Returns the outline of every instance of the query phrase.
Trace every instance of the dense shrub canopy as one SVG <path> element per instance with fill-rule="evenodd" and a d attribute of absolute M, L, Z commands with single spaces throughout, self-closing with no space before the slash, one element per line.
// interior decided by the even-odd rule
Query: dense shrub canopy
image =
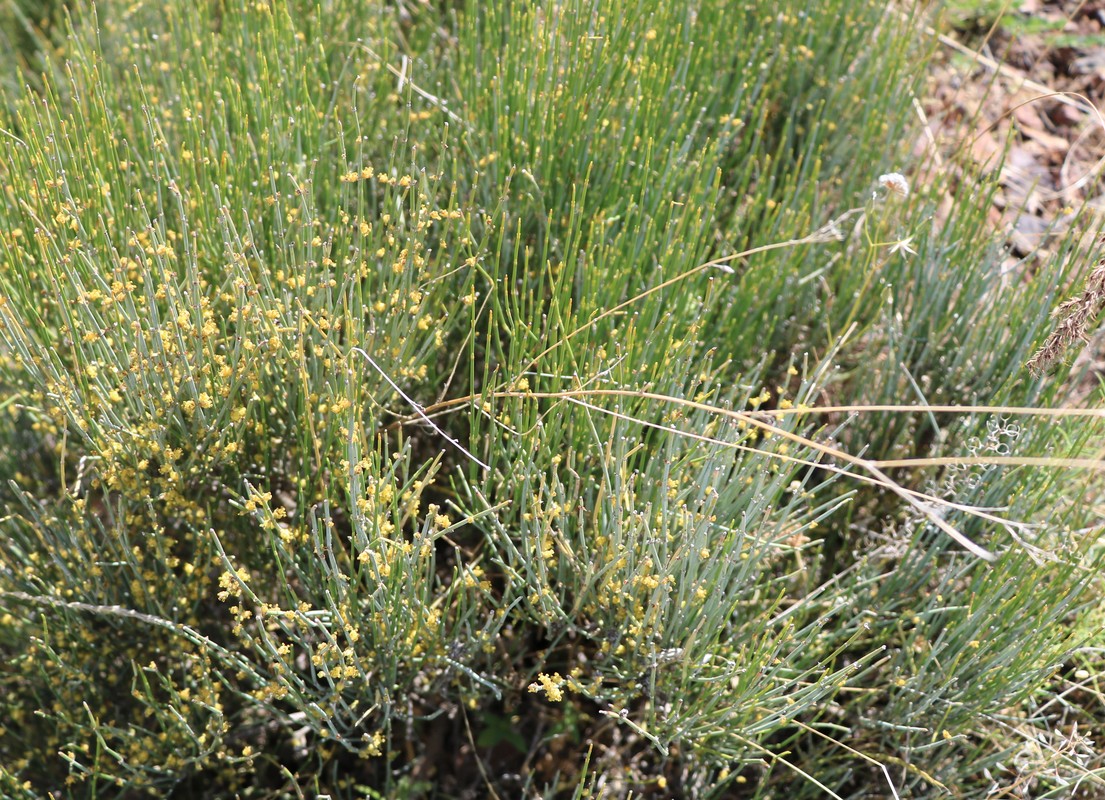
<path fill-rule="evenodd" d="M 1068 258 L 1074 237 L 1005 276 L 985 212 L 992 183 L 960 168 L 954 205 L 937 210 L 933 164 L 903 164 L 924 54 L 913 21 L 875 0 L 392 3 L 104 0 L 78 4 L 45 35 L 10 21 L 33 46 L 3 88 L 0 138 L 0 788 L 10 797 L 554 797 L 985 796 L 994 784 L 1062 792 L 1088 763 L 1077 737 L 1048 739 L 1028 758 L 1023 743 L 1057 722 L 1046 710 L 1078 645 L 1095 562 L 1095 475 L 1024 459 L 1080 456 L 1100 432 L 1097 418 L 1019 414 L 1017 407 L 1060 405 L 1068 374 L 1038 379 L 1022 366 L 1046 331 L 1049 310 L 1082 262 Z M 929 411 L 849 409 L 855 406 L 933 406 Z"/>

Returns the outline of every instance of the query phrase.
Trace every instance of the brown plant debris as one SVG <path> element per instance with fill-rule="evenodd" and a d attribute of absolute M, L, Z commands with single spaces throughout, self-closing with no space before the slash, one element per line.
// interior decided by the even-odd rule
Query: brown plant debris
<path fill-rule="evenodd" d="M 1086 285 L 1081 294 L 1060 304 L 1051 314 L 1058 321 L 1044 343 L 1025 365 L 1034 373 L 1038 374 L 1048 371 L 1057 364 L 1072 345 L 1079 341 L 1088 342 L 1090 326 L 1105 307 L 1105 255 L 1103 255 L 1087 279 Z M 1105 246 L 1105 237 L 1101 243 Z"/>

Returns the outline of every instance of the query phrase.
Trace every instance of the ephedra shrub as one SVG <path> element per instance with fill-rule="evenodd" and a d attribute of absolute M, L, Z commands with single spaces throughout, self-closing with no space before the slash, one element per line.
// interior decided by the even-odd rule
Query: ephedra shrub
<path fill-rule="evenodd" d="M 1093 476 L 1024 459 L 1079 454 L 1098 432 L 1093 419 L 1033 417 L 988 408 L 1062 403 L 1065 373 L 1044 380 L 1023 369 L 1072 266 L 1069 241 L 1022 281 L 1002 280 L 983 181 L 935 224 L 935 191 L 890 195 L 877 179 L 900 164 L 923 51 L 912 22 L 879 2 L 739 3 L 716 0 L 591 3 L 138 2 L 76 3 L 64 38 L 38 41 L 48 69 L 5 95 L 0 117 L 0 654 L 0 782 L 7 797 L 653 797 L 884 796 L 984 795 L 996 781 L 1019 786 L 1032 764 L 1012 757 L 1052 719 L 1041 709 L 1072 646 L 1094 561 Z M 1045 789 L 1091 779 L 1092 757 L 1053 747 Z M 942 404 L 940 411 L 829 412 L 828 406 Z"/>

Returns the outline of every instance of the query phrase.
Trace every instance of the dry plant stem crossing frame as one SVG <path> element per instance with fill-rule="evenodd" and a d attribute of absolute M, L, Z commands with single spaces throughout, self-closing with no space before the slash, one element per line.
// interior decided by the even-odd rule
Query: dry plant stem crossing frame
<path fill-rule="evenodd" d="M 680 430 L 600 407 L 576 398 L 564 398 L 569 402 L 623 421 L 633 422 L 649 428 L 660 430 L 686 438 L 714 445 L 722 445 L 739 451 L 766 457 L 794 465 L 821 469 L 846 476 L 853 480 L 885 488 L 885 482 L 877 478 L 857 473 L 848 469 L 824 462 L 815 461 L 741 444 L 729 442 L 689 431 Z M 904 491 L 921 501 L 930 503 L 938 507 L 954 510 L 1009 528 L 1019 527 L 1027 529 L 1031 526 L 1005 519 L 989 513 L 985 508 L 958 503 L 919 491 L 902 487 Z M 953 464 L 978 463 L 969 459 L 949 459 Z M 888 466 L 886 461 L 872 461 L 878 467 Z M 915 462 L 908 461 L 900 466 L 918 466 Z"/>
<path fill-rule="evenodd" d="M 581 396 L 597 396 L 630 397 L 675 404 L 741 421 L 772 435 L 780 437 L 866 471 L 882 485 L 900 497 L 923 514 L 934 525 L 978 558 L 991 562 L 996 561 L 997 555 L 975 543 L 943 519 L 932 506 L 919 500 L 885 473 L 872 461 L 855 456 L 839 449 L 784 430 L 776 425 L 757 418 L 751 413 L 726 409 L 686 399 L 644 391 L 608 389 L 578 391 L 511 393 L 511 396 L 527 396 L 540 399 L 568 399 Z"/>
<path fill-rule="evenodd" d="M 577 403 L 595 411 L 617 417 L 619 413 L 585 402 L 584 398 L 605 396 L 645 399 L 674 404 L 741 421 L 772 435 L 784 438 L 866 472 L 870 481 L 893 492 L 919 511 L 934 525 L 974 555 L 991 563 L 997 558 L 995 554 L 972 541 L 940 516 L 937 507 L 960 510 L 1009 528 L 1017 524 L 962 504 L 956 504 L 907 489 L 886 475 L 883 468 L 975 464 L 1105 469 L 1105 462 L 1094 459 L 1079 459 L 1001 456 L 985 457 L 949 457 L 887 460 L 873 460 L 855 456 L 839 449 L 784 430 L 767 421 L 763 417 L 850 412 L 886 412 L 997 413 L 1026 416 L 1076 417 L 1105 419 L 1105 410 L 1085 409 L 1048 409 L 1024 407 L 938 405 L 924 406 L 890 405 L 855 405 L 785 409 L 750 412 L 727 409 L 682 398 L 639 390 L 601 389 L 578 389 L 553 392 L 503 391 L 452 399 L 418 410 L 418 420 L 429 422 L 432 415 L 458 409 L 480 398 L 525 398 L 559 400 Z M 659 426 L 655 426 L 676 434 L 705 438 Z M 797 460 L 792 457 L 764 453 L 783 460 Z"/>

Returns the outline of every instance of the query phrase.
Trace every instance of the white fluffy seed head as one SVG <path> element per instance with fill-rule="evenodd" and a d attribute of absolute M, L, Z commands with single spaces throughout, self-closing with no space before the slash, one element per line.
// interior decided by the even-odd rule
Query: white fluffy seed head
<path fill-rule="evenodd" d="M 878 179 L 879 184 L 890 192 L 903 198 L 908 197 L 910 191 L 910 187 L 906 178 L 902 174 L 895 172 L 880 175 Z"/>

